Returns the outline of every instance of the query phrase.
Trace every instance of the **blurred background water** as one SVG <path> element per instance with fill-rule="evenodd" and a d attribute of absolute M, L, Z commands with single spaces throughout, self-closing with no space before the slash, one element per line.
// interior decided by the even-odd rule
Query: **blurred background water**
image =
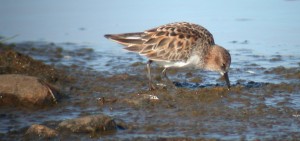
<path fill-rule="evenodd" d="M 72 0 L 45 0 L 41 1 L 35 0 L 0 0 L 0 35 L 7 37 L 17 36 L 7 42 L 40 41 L 60 43 L 68 42 L 87 45 L 97 51 L 122 56 L 126 55 L 126 51 L 121 51 L 121 46 L 104 38 L 103 35 L 109 33 L 115 33 L 134 32 L 141 31 L 165 24 L 173 22 L 185 21 L 199 24 L 207 28 L 214 36 L 216 43 L 225 47 L 232 53 L 232 68 L 240 68 L 244 65 L 255 64 L 265 67 L 286 66 L 298 66 L 300 55 L 300 15 L 300 1 L 296 0 L 266 0 L 262 1 L 258 0 L 245 1 L 235 0 L 226 1 L 216 0 L 189 0 L 183 1 L 179 0 L 165 1 L 160 1 L 156 0 L 150 1 L 131 0 L 127 1 L 119 0 L 104 1 L 92 0 L 87 1 L 81 0 L 74 1 Z M 270 63 L 269 59 L 274 57 L 279 56 L 281 60 Z M 98 64 L 98 69 L 105 68 Z"/>
<path fill-rule="evenodd" d="M 160 25 L 173 22 L 186 21 L 201 24 L 212 32 L 218 44 L 225 44 L 231 41 L 242 41 L 247 40 L 253 44 L 269 44 L 269 46 L 288 45 L 294 46 L 300 44 L 299 38 L 300 36 L 300 1 L 284 0 L 269 0 L 261 1 L 257 0 L 247 1 L 234 0 L 228 1 L 215 0 L 209 1 L 205 0 L 192 0 L 182 1 L 178 0 L 166 1 L 147 1 L 131 0 L 127 1 L 117 0 L 105 1 L 91 0 L 87 1 L 81 0 L 76 1 L 70 0 L 66 0 L 62 1 L 58 0 L 45 1 L 31 0 L 0 0 L 0 34 L 4 36 L 8 36 L 19 35 L 11 41 L 18 41 L 39 40 L 55 42 L 62 42 L 89 43 L 99 46 L 94 49 L 101 49 L 100 47 L 112 45 L 103 38 L 103 34 L 108 33 L 116 33 L 140 31 Z"/>

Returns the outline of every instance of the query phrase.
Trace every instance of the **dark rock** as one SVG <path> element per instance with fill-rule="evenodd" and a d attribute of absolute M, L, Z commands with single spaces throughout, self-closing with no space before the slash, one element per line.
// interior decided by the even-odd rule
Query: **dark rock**
<path fill-rule="evenodd" d="M 111 117 L 101 114 L 100 115 L 96 115 L 88 116 L 83 117 L 74 119 L 66 120 L 62 122 L 58 125 L 59 130 L 68 130 L 72 132 L 81 133 L 94 133 L 98 131 L 102 131 L 115 130 L 117 129 L 117 126 L 115 122 Z"/>
<path fill-rule="evenodd" d="M 22 75 L 12 74 L 9 74 L 5 75 L 0 75 L 0 106 L 6 105 L 13 106 L 30 106 L 37 105 L 46 106 L 50 104 L 56 103 L 58 98 L 59 98 L 58 92 L 55 88 L 44 82 L 35 77 Z"/>
<path fill-rule="evenodd" d="M 267 85 L 268 85 L 268 83 L 260 82 L 249 81 L 249 83 L 248 81 L 245 85 L 245 87 L 250 88 L 256 88 L 261 87 Z"/>
<path fill-rule="evenodd" d="M 30 126 L 28 130 L 27 130 L 25 134 L 25 138 L 30 139 L 45 138 L 49 138 L 56 137 L 58 135 L 57 131 L 54 130 L 50 128 L 43 125 L 34 124 Z"/>

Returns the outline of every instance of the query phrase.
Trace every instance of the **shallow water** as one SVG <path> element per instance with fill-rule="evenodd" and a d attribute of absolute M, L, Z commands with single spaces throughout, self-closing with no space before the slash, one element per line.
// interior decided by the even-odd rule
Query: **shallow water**
<path fill-rule="evenodd" d="M 6 108 L 1 109 L 0 133 L 6 134 L 12 138 L 22 136 L 22 130 L 34 123 L 51 125 L 58 121 L 93 114 L 104 113 L 118 119 L 122 119 L 132 127 L 128 130 L 119 130 L 114 134 L 99 137 L 106 139 L 148 139 L 162 137 L 186 137 L 210 139 L 215 138 L 230 140 L 244 139 L 248 140 L 259 139 L 297 139 L 300 127 L 299 120 L 300 107 L 299 78 L 287 78 L 285 72 L 290 73 L 289 68 L 296 68 L 299 73 L 300 47 L 300 15 L 300 1 L 287 1 L 283 0 L 275 1 L 216 1 L 148 1 L 108 1 L 104 2 L 96 1 L 36 1 L 32 0 L 24 1 L 11 1 L 5 0 L 0 2 L 0 34 L 6 37 L 17 36 L 4 42 L 11 43 L 17 42 L 17 50 L 34 58 L 49 64 L 53 64 L 58 68 L 74 65 L 78 66 L 69 74 L 79 77 L 76 86 L 79 90 L 67 94 L 71 96 L 54 107 L 37 110 Z M 178 21 L 186 21 L 200 24 L 207 28 L 215 36 L 215 42 L 230 50 L 232 61 L 230 73 L 230 79 L 234 89 L 229 92 L 221 90 L 224 84 L 217 73 L 198 70 L 172 70 L 169 75 L 179 88 L 174 90 L 161 90 L 153 92 L 144 92 L 146 88 L 145 66 L 146 58 L 122 50 L 120 45 L 107 40 L 102 36 L 107 33 L 118 33 L 140 31 L 164 24 Z M 134 104 L 122 101 L 130 96 L 134 99 L 138 93 L 156 95 L 160 98 L 159 102 L 149 102 Z M 117 98 L 118 102 L 100 106 L 97 99 L 101 97 L 110 97 Z M 71 139 L 91 139 L 87 135 L 72 135 Z M 276 73 L 271 71 L 280 66 L 286 67 L 284 71 Z M 157 75 L 162 70 L 155 67 L 154 71 Z M 193 80 L 197 76 L 201 80 Z"/>
<path fill-rule="evenodd" d="M 267 68 L 279 66 L 292 67 L 298 66 L 298 61 L 300 57 L 300 43 L 298 39 L 300 36 L 300 18 L 297 13 L 300 13 L 300 1 L 287 1 L 283 0 L 277 1 L 261 1 L 241 2 L 237 0 L 228 2 L 218 1 L 204 1 L 192 0 L 184 2 L 178 1 L 171 2 L 167 1 L 159 1 L 143 2 L 135 0 L 127 2 L 125 1 L 109 1 L 105 2 L 95 1 L 80 1 L 74 2 L 69 0 L 65 1 L 47 1 L 39 2 L 32 0 L 25 1 L 1 1 L 0 10 L 0 35 L 7 37 L 16 36 L 7 42 L 38 41 L 42 41 L 59 43 L 63 43 L 62 47 L 72 49 L 79 45 L 94 49 L 101 55 L 108 56 L 108 61 L 100 58 L 90 61 L 90 65 L 101 71 L 107 69 L 104 62 L 112 61 L 119 61 L 123 63 L 138 61 L 134 58 L 142 59 L 134 55 L 128 55 L 125 51 L 121 50 L 122 47 L 104 38 L 103 35 L 109 33 L 119 33 L 140 31 L 171 22 L 186 21 L 200 24 L 207 28 L 214 36 L 216 43 L 221 45 L 230 50 L 232 57 L 232 69 L 243 69 L 242 79 L 246 76 L 253 76 L 257 72 L 252 69 L 251 65 L 255 64 L 263 68 Z M 109 60 L 115 56 L 122 57 L 122 59 L 113 60 Z M 259 80 L 261 82 L 265 78 L 255 77 L 253 81 Z M 233 78 L 234 81 L 239 78 Z"/>
<path fill-rule="evenodd" d="M 31 42 L 16 44 L 15 49 L 66 71 L 70 77 L 74 77 L 76 83 L 68 85 L 61 90 L 68 96 L 53 107 L 48 107 L 40 109 L 14 108 L 2 107 L 0 111 L 1 121 L 0 131 L 4 140 L 19 138 L 30 125 L 36 123 L 47 125 L 54 128 L 56 124 L 62 120 L 103 113 L 125 122 L 129 125 L 129 129 L 119 130 L 115 133 L 101 133 L 93 138 L 112 139 L 133 139 L 140 140 L 176 137 L 189 137 L 194 138 L 234 140 L 241 139 L 272 139 L 276 138 L 285 139 L 297 139 L 300 126 L 299 121 L 299 99 L 299 68 L 292 69 L 279 67 L 279 71 L 275 71 L 278 67 L 263 68 L 258 65 L 250 65 L 253 72 L 244 74 L 238 69 L 231 69 L 232 90 L 228 91 L 222 80 L 217 80 L 219 75 L 211 72 L 184 70 L 170 71 L 170 75 L 177 87 L 176 89 L 162 89 L 155 91 L 146 91 L 147 87 L 145 72 L 145 63 L 142 63 L 143 59 L 132 53 L 119 57 L 112 54 L 105 55 L 77 44 L 71 45 L 77 49 L 70 50 L 66 48 L 60 49 L 66 44 L 41 43 Z M 66 138 L 70 140 L 80 138 L 84 140 L 89 139 L 89 135 L 63 134 L 58 138 Z M 107 60 L 104 64 L 110 64 L 102 71 L 89 63 L 100 59 Z M 158 97 L 158 101 L 139 100 L 142 95 L 153 95 Z M 118 101 L 102 104 L 98 100 L 103 97 L 110 99 L 115 99 Z M 155 79 L 161 70 L 158 66 L 153 68 Z M 287 72 L 295 75 L 296 79 L 285 76 Z M 195 77 L 200 77 L 201 82 L 192 82 Z M 69 87 L 74 87 L 72 91 Z"/>

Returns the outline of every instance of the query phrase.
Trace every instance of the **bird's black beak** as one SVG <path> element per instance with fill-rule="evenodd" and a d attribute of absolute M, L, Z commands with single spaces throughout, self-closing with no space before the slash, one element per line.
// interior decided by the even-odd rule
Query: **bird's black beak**
<path fill-rule="evenodd" d="M 228 72 L 226 72 L 226 74 L 225 72 L 223 76 L 226 82 L 226 84 L 228 88 L 229 91 L 230 89 L 230 83 L 228 75 Z"/>

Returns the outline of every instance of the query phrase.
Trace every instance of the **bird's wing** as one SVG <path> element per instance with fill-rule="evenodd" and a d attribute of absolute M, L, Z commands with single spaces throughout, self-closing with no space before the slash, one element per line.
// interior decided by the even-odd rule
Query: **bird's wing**
<path fill-rule="evenodd" d="M 112 34 L 105 35 L 105 37 L 113 40 L 125 46 L 125 49 L 131 51 L 136 52 L 147 57 L 152 60 L 161 61 L 186 61 L 191 54 L 192 49 L 198 44 L 202 42 L 207 42 L 207 44 L 214 44 L 214 40 L 210 32 L 201 26 L 184 22 L 179 23 L 174 23 L 165 25 L 141 32 L 135 33 L 116 34 L 112 35 Z"/>

